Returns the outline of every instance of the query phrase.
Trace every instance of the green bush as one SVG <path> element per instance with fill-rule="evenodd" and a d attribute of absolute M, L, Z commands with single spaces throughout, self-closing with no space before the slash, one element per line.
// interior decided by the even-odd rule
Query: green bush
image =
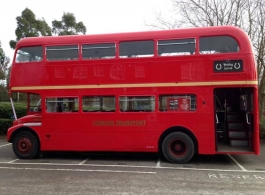
<path fill-rule="evenodd" d="M 12 126 L 12 124 L 13 120 L 11 119 L 1 119 L 0 117 L 0 135 L 3 135 L 7 133 L 8 128 Z"/>
<path fill-rule="evenodd" d="M 9 102 L 0 102 L 0 119 L 11 119 L 13 117 L 13 113 L 11 103 Z M 15 108 L 18 119 L 19 118 L 26 115 L 26 108 L 27 108 L 26 104 L 22 103 L 14 103 Z"/>
<path fill-rule="evenodd" d="M 0 135 L 5 134 L 6 134 L 8 128 L 12 126 L 12 122 L 14 121 L 13 117 L 14 119 L 11 103 L 9 102 L 0 102 Z M 26 115 L 26 109 L 27 107 L 25 103 L 14 103 L 15 108 L 16 112 L 18 118 L 22 117 Z"/>

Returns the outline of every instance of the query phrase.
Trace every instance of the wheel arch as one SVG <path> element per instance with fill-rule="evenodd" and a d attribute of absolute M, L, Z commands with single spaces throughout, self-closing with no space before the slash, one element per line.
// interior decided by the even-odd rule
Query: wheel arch
<path fill-rule="evenodd" d="M 11 134 L 9 142 L 11 142 L 12 144 L 13 140 L 17 134 L 23 131 L 32 133 L 36 138 L 38 142 L 39 146 L 39 150 L 40 148 L 40 143 L 41 145 L 39 136 L 32 128 L 28 127 L 21 127 L 17 129 Z"/>
<path fill-rule="evenodd" d="M 165 137 L 171 133 L 176 132 L 181 132 L 186 134 L 191 137 L 191 138 L 194 143 L 195 148 L 195 152 L 197 155 L 198 151 L 198 141 L 196 137 L 191 130 L 188 129 L 184 127 L 180 126 L 174 126 L 172 127 L 171 127 L 165 130 L 161 135 L 159 139 L 158 144 L 159 154 L 162 154 L 162 143 Z"/>

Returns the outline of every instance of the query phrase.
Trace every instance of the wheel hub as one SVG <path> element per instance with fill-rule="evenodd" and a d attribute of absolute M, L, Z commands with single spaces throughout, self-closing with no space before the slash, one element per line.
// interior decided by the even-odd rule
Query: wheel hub
<path fill-rule="evenodd" d="M 170 147 L 170 151 L 173 155 L 177 157 L 181 157 L 185 155 L 187 151 L 187 147 L 184 141 L 177 139 L 176 139 L 172 141 L 169 146 Z"/>
<path fill-rule="evenodd" d="M 182 148 L 181 144 L 176 144 L 174 147 L 175 150 L 177 151 L 181 151 L 182 149 Z"/>
<path fill-rule="evenodd" d="M 32 143 L 30 139 L 26 138 L 21 138 L 18 142 L 18 150 L 23 153 L 29 153 L 27 152 L 31 151 L 32 147 Z"/>

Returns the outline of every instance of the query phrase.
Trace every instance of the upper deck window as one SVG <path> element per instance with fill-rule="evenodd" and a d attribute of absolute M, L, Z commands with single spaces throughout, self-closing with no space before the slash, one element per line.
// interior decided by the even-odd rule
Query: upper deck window
<path fill-rule="evenodd" d="M 199 49 L 201 54 L 210 54 L 223 53 L 238 52 L 239 50 L 239 46 L 236 40 L 233 38 L 229 36 L 214 36 L 212 37 L 201 37 L 199 40 Z"/>
<path fill-rule="evenodd" d="M 47 60 L 51 61 L 66 60 L 74 60 L 78 59 L 78 45 L 66 45 L 62 46 L 47 46 L 46 49 L 46 54 Z"/>
<path fill-rule="evenodd" d="M 18 49 L 20 50 L 17 50 L 16 57 L 15 59 L 17 63 L 24 62 L 32 62 L 41 61 L 43 58 L 43 50 L 42 46 L 36 46 L 32 47 L 23 47 Z"/>
<path fill-rule="evenodd" d="M 123 58 L 127 58 L 142 57 L 147 57 L 154 56 L 154 41 L 150 40 L 146 41 L 139 41 L 121 42 L 119 45 L 119 56 Z"/>
<path fill-rule="evenodd" d="M 182 39 L 164 40 L 158 41 L 158 54 L 161 56 L 167 56 L 186 55 L 193 55 L 195 52 L 195 39 L 193 38 L 189 38 L 191 39 Z"/>
<path fill-rule="evenodd" d="M 114 58 L 115 56 L 116 51 L 116 47 L 114 43 L 105 43 L 103 44 L 88 44 L 82 45 L 82 58 L 85 59 L 103 59 Z"/>

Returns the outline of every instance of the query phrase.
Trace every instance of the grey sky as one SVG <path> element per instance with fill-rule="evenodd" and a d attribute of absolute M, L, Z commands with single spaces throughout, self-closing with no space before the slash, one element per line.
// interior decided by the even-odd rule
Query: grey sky
<path fill-rule="evenodd" d="M 9 42 L 11 39 L 16 40 L 15 31 L 17 26 L 16 21 L 16 17 L 21 15 L 21 13 L 26 7 L 32 10 L 38 19 L 43 18 L 45 19 L 49 26 L 52 26 L 53 19 L 60 20 L 64 12 L 68 12 L 73 13 L 76 17 L 77 22 L 82 21 L 87 28 L 87 34 L 109 33 L 116 32 L 141 31 L 148 30 L 151 29 L 144 24 L 144 21 L 151 23 L 155 21 L 155 12 L 160 12 L 165 13 L 171 9 L 171 0 L 74 0 L 48 0 L 44 1 L 36 0 L 10 0 L 1 2 L 0 21 L 0 40 L 2 43 L 2 47 L 7 55 L 12 59 L 14 51 L 10 49 Z"/>

